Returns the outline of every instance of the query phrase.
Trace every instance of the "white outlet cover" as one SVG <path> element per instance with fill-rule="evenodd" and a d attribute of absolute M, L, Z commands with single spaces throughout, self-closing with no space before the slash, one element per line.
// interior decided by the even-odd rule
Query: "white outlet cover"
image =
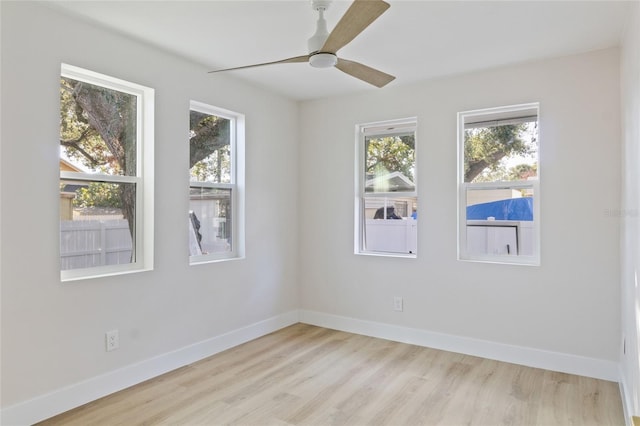
<path fill-rule="evenodd" d="M 397 296 L 395 297 L 394 298 L 394 310 L 397 311 L 403 311 L 403 299 L 401 296 Z"/>
<path fill-rule="evenodd" d="M 112 351 L 119 348 L 119 337 L 118 330 L 113 330 L 106 332 L 106 336 L 105 334 L 106 340 L 106 351 Z"/>

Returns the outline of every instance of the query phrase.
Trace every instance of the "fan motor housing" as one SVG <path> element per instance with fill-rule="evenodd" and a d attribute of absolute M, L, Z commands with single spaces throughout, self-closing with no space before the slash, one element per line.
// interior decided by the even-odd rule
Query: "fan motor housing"
<path fill-rule="evenodd" d="M 336 55 L 331 53 L 326 53 L 320 52 L 310 56 L 309 61 L 310 65 L 315 68 L 327 68 L 332 67 L 336 65 L 338 60 Z"/>

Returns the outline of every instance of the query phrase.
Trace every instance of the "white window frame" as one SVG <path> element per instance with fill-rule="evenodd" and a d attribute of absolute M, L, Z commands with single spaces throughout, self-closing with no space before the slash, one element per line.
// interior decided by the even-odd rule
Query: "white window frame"
<path fill-rule="evenodd" d="M 367 123 L 356 125 L 355 162 L 355 193 L 354 216 L 354 254 L 359 255 L 408 258 L 415 259 L 418 253 L 385 252 L 366 250 L 365 231 L 366 220 L 364 215 L 365 211 L 365 198 L 414 198 L 418 199 L 418 167 L 417 163 L 418 151 L 417 117 Z M 364 170 L 365 166 L 365 137 L 370 136 L 385 136 L 408 133 L 413 131 L 416 140 L 414 151 L 414 191 L 408 192 L 383 192 L 369 193 L 365 191 L 366 182 Z"/>
<path fill-rule="evenodd" d="M 245 245 L 244 238 L 244 176 L 245 116 L 242 114 L 197 101 L 191 100 L 189 112 L 195 111 L 220 117 L 230 121 L 231 183 L 224 183 L 189 181 L 188 188 L 195 187 L 222 189 L 231 189 L 231 220 L 232 250 L 228 252 L 193 255 L 189 255 L 189 265 L 195 265 L 244 258 L 244 249 Z"/>
<path fill-rule="evenodd" d="M 151 88 L 74 66 L 62 63 L 61 68 L 61 77 L 65 77 L 136 96 L 137 100 L 137 107 L 136 146 L 137 152 L 135 176 L 112 175 L 96 173 L 87 173 L 60 171 L 60 179 L 71 179 L 77 181 L 84 181 L 114 183 L 130 183 L 136 185 L 135 228 L 135 235 L 133 243 L 135 257 L 134 261 L 126 264 L 109 265 L 87 268 L 61 270 L 61 281 L 69 281 L 128 273 L 153 270 L 154 224 L 154 102 L 155 90 Z"/>
<path fill-rule="evenodd" d="M 458 113 L 458 174 L 458 260 L 465 261 L 540 266 L 540 230 L 541 226 L 540 205 L 540 125 L 539 102 L 467 111 Z M 468 183 L 464 182 L 464 152 L 465 124 L 475 127 L 480 123 L 489 122 L 499 122 L 504 125 L 522 122 L 534 116 L 533 110 L 538 124 L 537 180 Z M 496 189 L 533 189 L 533 230 L 532 234 L 534 240 L 533 255 L 526 255 L 472 254 L 467 252 L 467 194 L 469 189 L 485 190 Z M 520 239 L 520 227 L 517 232 Z"/>

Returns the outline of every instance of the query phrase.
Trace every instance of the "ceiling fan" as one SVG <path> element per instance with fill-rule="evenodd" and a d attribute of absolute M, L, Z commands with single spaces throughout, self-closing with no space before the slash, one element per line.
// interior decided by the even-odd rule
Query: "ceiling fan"
<path fill-rule="evenodd" d="M 391 6 L 383 0 L 355 0 L 332 31 L 328 34 L 324 13 L 330 4 L 331 0 L 311 0 L 312 8 L 317 11 L 319 15 L 316 32 L 308 41 L 309 54 L 270 62 L 211 71 L 213 73 L 257 67 L 274 64 L 295 63 L 307 62 L 315 68 L 325 68 L 334 67 L 347 74 L 380 88 L 393 81 L 395 77 L 357 62 L 338 58 L 337 51 L 349 43 Z"/>

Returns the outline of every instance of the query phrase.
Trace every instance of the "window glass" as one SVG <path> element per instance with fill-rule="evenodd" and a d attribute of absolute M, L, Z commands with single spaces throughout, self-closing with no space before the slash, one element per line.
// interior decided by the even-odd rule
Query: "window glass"
<path fill-rule="evenodd" d="M 393 135 L 366 136 L 364 149 L 365 163 L 365 192 L 385 193 L 390 192 L 415 192 L 414 174 L 415 170 L 415 136 L 412 132 L 407 134 Z"/>
<path fill-rule="evenodd" d="M 238 253 L 236 238 L 238 231 L 237 223 L 238 211 L 238 191 L 236 171 L 237 167 L 237 160 L 236 156 L 238 116 L 211 106 L 192 101 L 190 113 L 190 128 L 189 147 L 190 157 L 189 245 L 190 261 L 194 263 L 236 257 Z"/>
<path fill-rule="evenodd" d="M 151 268 L 150 252 L 146 258 L 142 255 L 143 243 L 143 188 L 151 179 L 145 179 L 140 162 L 144 157 L 142 147 L 145 143 L 149 146 L 147 157 L 152 150 L 152 132 L 143 138 L 143 126 L 152 119 L 153 90 L 71 66 L 63 65 L 60 83 L 60 266 L 63 279 L 81 278 L 134 269 Z M 142 111 L 146 103 L 147 111 L 146 119 Z M 152 164 L 146 166 L 147 173 L 151 173 Z M 147 234 L 148 243 L 153 237 Z M 147 215 L 152 212 L 149 205 Z"/>
<path fill-rule="evenodd" d="M 71 171 L 80 171 L 88 173 L 135 176 L 137 157 L 137 119 L 138 99 L 135 95 L 62 76 L 60 92 L 60 134 L 61 158 L 68 162 Z"/>
<path fill-rule="evenodd" d="M 360 160 L 358 166 L 358 180 L 356 203 L 357 218 L 356 237 L 356 253 L 387 255 L 415 256 L 417 252 L 417 210 L 418 202 L 416 184 L 416 150 L 415 121 L 411 119 L 394 122 L 375 123 L 358 127 L 358 156 Z"/>
<path fill-rule="evenodd" d="M 135 203 L 131 207 L 130 215 L 134 220 L 129 221 L 124 218 L 120 193 L 131 192 L 135 199 L 135 184 L 119 184 L 90 181 L 75 182 L 63 179 L 60 183 L 64 186 L 61 195 L 61 221 L 60 225 L 61 253 L 61 269 L 64 270 L 130 263 L 136 260 L 132 237 L 135 233 Z"/>
<path fill-rule="evenodd" d="M 190 232 L 194 232 L 189 241 L 197 243 L 190 250 L 195 255 L 203 255 L 217 253 L 228 253 L 232 251 L 232 189 L 212 188 L 194 186 L 190 187 Z"/>
<path fill-rule="evenodd" d="M 192 181 L 202 182 L 231 183 L 231 120 L 207 113 L 190 110 L 190 173 Z"/>
<path fill-rule="evenodd" d="M 528 118 L 536 121 L 526 121 L 516 124 L 501 124 L 488 125 L 480 123 L 467 125 L 464 131 L 464 182 L 482 182 L 515 181 L 537 179 L 537 155 L 538 149 L 537 142 L 537 118 Z"/>
<path fill-rule="evenodd" d="M 539 264 L 539 240 L 538 131 L 538 110 L 536 104 L 517 107 L 509 107 L 460 113 L 461 166 L 460 187 L 460 232 L 459 257 L 464 260 L 496 261 L 510 263 Z"/>

